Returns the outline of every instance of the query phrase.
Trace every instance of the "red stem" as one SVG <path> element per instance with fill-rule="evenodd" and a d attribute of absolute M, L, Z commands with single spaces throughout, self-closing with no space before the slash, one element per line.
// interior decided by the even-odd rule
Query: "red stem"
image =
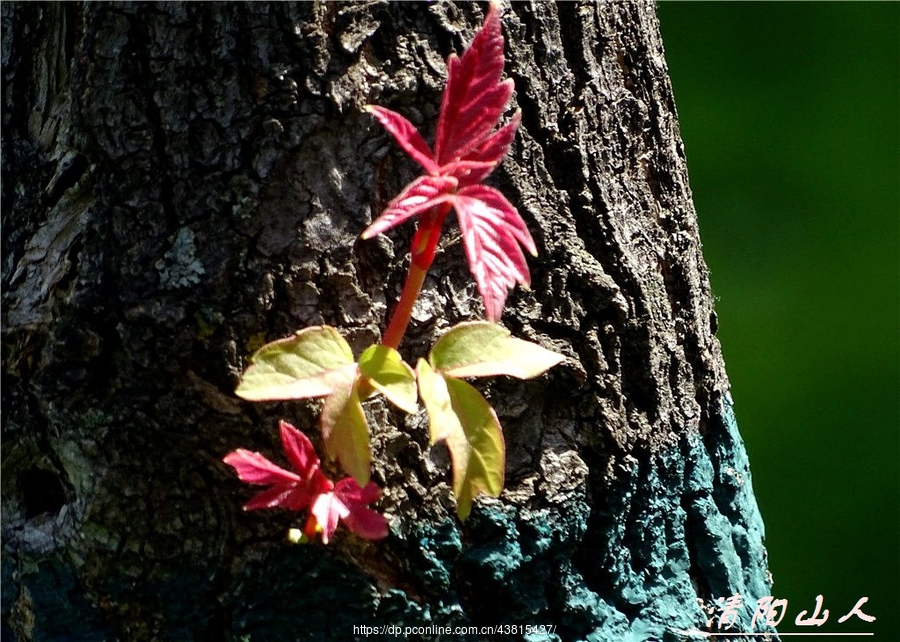
<path fill-rule="evenodd" d="M 410 268 L 399 300 L 381 343 L 386 346 L 397 349 L 409 324 L 413 307 L 421 290 L 427 272 L 434 258 L 443 222 L 451 208 L 451 204 L 443 204 L 430 212 L 420 220 L 412 245 Z"/>
<path fill-rule="evenodd" d="M 382 340 L 382 345 L 397 349 L 409 323 L 413 306 L 418 296 L 427 273 L 427 268 L 423 269 L 413 262 L 410 267 L 401 296 L 387 329 Z"/>

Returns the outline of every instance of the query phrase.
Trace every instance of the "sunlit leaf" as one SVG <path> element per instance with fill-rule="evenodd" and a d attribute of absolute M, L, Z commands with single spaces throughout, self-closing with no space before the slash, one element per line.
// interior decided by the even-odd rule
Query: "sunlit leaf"
<path fill-rule="evenodd" d="M 458 182 L 454 176 L 432 176 L 426 175 L 418 178 L 404 188 L 402 192 L 390 202 L 384 212 L 362 232 L 362 238 L 368 239 L 390 228 L 434 207 L 447 200 L 449 194 L 456 189 Z"/>
<path fill-rule="evenodd" d="M 448 78 L 442 98 L 435 143 L 435 156 L 439 164 L 444 164 L 455 158 L 461 157 L 479 145 L 491 131 L 502 114 L 511 95 L 513 87 L 511 80 L 500 82 L 504 64 L 504 45 L 497 3 L 492 3 L 483 25 L 461 58 L 452 54 L 448 60 Z"/>
<path fill-rule="evenodd" d="M 403 361 L 400 355 L 395 349 L 382 345 L 373 345 L 366 349 L 359 358 L 359 370 L 362 375 L 367 377 L 372 386 L 380 392 L 396 406 L 408 413 L 416 413 L 417 405 L 417 394 L 415 374 L 411 367 Z"/>
<path fill-rule="evenodd" d="M 417 265 L 427 268 L 433 258 L 439 232 L 449 205 L 455 208 L 469 265 L 483 299 L 488 320 L 499 321 L 509 291 L 518 283 L 527 287 L 531 281 L 523 249 L 536 255 L 536 247 L 523 221 L 511 203 L 494 189 L 480 184 L 494 169 L 508 151 L 522 116 L 518 111 L 509 123 L 497 129 L 513 91 L 513 80 L 501 80 L 504 66 L 504 47 L 498 2 L 491 2 L 483 25 L 462 57 L 451 55 L 447 62 L 448 76 L 440 107 L 433 153 L 413 125 L 402 116 L 382 107 L 366 107 L 395 138 L 404 150 L 426 169 L 428 175 L 417 178 L 389 203 L 386 209 L 363 233 L 363 238 L 369 238 L 413 217 L 420 217 L 420 227 L 414 239 L 413 258 Z M 421 243 L 423 231 L 427 233 L 428 243 Z"/>
<path fill-rule="evenodd" d="M 495 321 L 499 320 L 509 290 L 517 283 L 530 285 L 530 277 L 527 262 L 520 246 L 524 246 L 532 255 L 536 254 L 536 247 L 524 222 L 516 210 L 503 195 L 493 188 L 482 185 L 471 185 L 458 191 L 452 199 L 470 268 L 483 299 L 488 320 Z"/>
<path fill-rule="evenodd" d="M 333 377 L 333 386 L 331 394 L 325 400 L 320 419 L 322 435 L 325 441 L 326 450 L 330 458 L 338 460 L 345 471 L 353 477 L 362 488 L 368 483 L 370 474 L 371 455 L 369 435 L 365 416 L 358 394 L 358 380 L 357 371 L 355 367 L 345 369 L 340 376 Z"/>
<path fill-rule="evenodd" d="M 253 484 L 266 485 L 271 487 L 257 494 L 243 506 L 245 510 L 280 507 L 295 511 L 308 508 L 315 494 L 331 489 L 331 483 L 322 474 L 319 467 L 319 459 L 310 440 L 303 433 L 287 422 L 280 421 L 280 430 L 284 451 L 294 470 L 286 470 L 275 464 L 258 452 L 252 452 L 245 449 L 238 449 L 228 454 L 223 461 L 234 468 L 242 481 Z"/>
<path fill-rule="evenodd" d="M 295 335 L 266 344 L 253 355 L 250 366 L 244 374 L 236 392 L 238 396 L 251 401 L 301 399 L 328 395 L 333 389 L 332 380 L 335 372 L 355 362 L 350 347 L 337 330 L 329 326 L 316 326 L 299 331 Z"/>
<path fill-rule="evenodd" d="M 499 422 L 492 407 L 477 390 L 464 381 L 445 377 L 434 371 L 426 361 L 420 360 L 417 365 L 419 392 L 429 416 L 432 444 L 444 440 L 450 452 L 453 474 L 453 488 L 457 501 L 457 513 L 463 521 L 468 517 L 474 497 L 481 491 L 497 498 L 503 487 L 505 454 L 505 446 Z"/>
<path fill-rule="evenodd" d="M 516 131 L 521 120 L 521 112 L 517 110 L 510 122 L 489 136 L 476 148 L 466 156 L 472 170 L 464 177 L 457 173 L 461 183 L 466 185 L 478 183 L 489 174 L 495 165 L 500 162 L 507 153 L 510 146 L 515 137 Z M 473 166 L 475 162 L 484 163 L 482 167 Z"/>
<path fill-rule="evenodd" d="M 228 454 L 223 461 L 234 468 L 238 475 L 240 480 L 248 483 L 264 485 L 287 484 L 293 484 L 301 480 L 300 476 L 293 472 L 286 470 L 275 464 L 260 453 L 240 448 Z"/>
<path fill-rule="evenodd" d="M 380 489 L 372 482 L 361 488 L 352 478 L 346 478 L 336 483 L 334 491 L 335 495 L 348 509 L 348 514 L 343 519 L 346 526 L 353 532 L 366 539 L 374 540 L 383 538 L 388 535 L 388 523 L 384 516 L 371 509 L 367 508 L 367 505 L 377 501 L 381 494 Z"/>
<path fill-rule="evenodd" d="M 400 114 L 383 107 L 369 105 L 365 109 L 377 118 L 384 128 L 390 132 L 401 147 L 429 173 L 433 175 L 439 173 L 439 166 L 435 161 L 431 150 L 413 124 Z"/>
<path fill-rule="evenodd" d="M 525 379 L 536 377 L 564 360 L 563 356 L 534 343 L 512 337 L 509 331 L 497 324 L 481 321 L 459 323 L 446 332 L 433 346 L 430 356 L 430 361 L 434 368 L 446 376 L 458 378 L 504 375 Z"/>

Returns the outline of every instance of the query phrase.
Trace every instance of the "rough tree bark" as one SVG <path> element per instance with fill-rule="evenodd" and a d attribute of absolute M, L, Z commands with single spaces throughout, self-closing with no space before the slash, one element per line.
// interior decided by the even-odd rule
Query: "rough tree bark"
<path fill-rule="evenodd" d="M 769 593 L 762 528 L 733 415 L 663 49 L 651 1 L 588 4 L 515 3 L 504 11 L 508 75 L 514 79 L 523 124 L 509 157 L 491 179 L 519 208 L 538 244 L 531 291 L 515 291 L 503 320 L 513 333 L 565 353 L 567 362 L 535 382 L 497 381 L 484 388 L 498 410 L 508 444 L 507 489 L 499 500 L 479 501 L 465 525 L 454 519 L 445 452 L 428 450 L 423 413 L 408 418 L 375 401 L 368 409 L 374 424 L 375 479 L 386 488 L 381 507 L 393 517 L 391 537 L 374 545 L 344 534 L 333 546 L 291 546 L 283 539 L 293 515 L 240 512 L 249 491 L 220 460 L 227 451 L 242 445 L 279 457 L 275 422 L 283 416 L 316 437 L 314 404 L 244 404 L 232 394 L 248 355 L 261 343 L 322 322 L 339 327 L 357 349 L 377 340 L 402 284 L 412 225 L 365 243 L 357 235 L 417 169 L 361 107 L 368 103 L 390 106 L 426 128 L 433 127 L 448 55 L 465 47 L 483 17 L 484 4 L 283 3 L 3 4 L 3 634 L 18 640 L 353 639 L 353 625 L 555 625 L 555 633 L 528 639 L 657 640 L 705 623 L 704 602 L 739 593 L 756 599 Z M 482 314 L 457 238 L 447 233 L 401 351 L 411 361 L 447 326 Z M 485 633 L 443 639 L 491 639 Z"/>

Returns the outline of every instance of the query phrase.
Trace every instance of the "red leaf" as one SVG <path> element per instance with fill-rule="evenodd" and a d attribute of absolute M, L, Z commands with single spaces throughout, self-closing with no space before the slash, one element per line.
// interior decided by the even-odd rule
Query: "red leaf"
<path fill-rule="evenodd" d="M 465 176 L 455 175 L 459 178 L 461 186 L 476 184 L 483 180 L 506 155 L 511 144 L 515 137 L 516 130 L 521 120 L 521 113 L 517 111 L 510 122 L 499 130 L 492 134 L 466 156 L 466 161 L 473 164 L 479 162 L 485 163 L 487 167 L 480 169 L 474 169 Z"/>
<path fill-rule="evenodd" d="M 464 159 L 455 161 L 441 167 L 441 171 L 442 175 L 453 176 L 463 185 L 471 184 L 478 181 L 489 174 L 497 166 L 498 162 L 484 161 L 475 161 Z"/>
<path fill-rule="evenodd" d="M 339 519 L 345 519 L 349 514 L 349 509 L 331 492 L 320 495 L 315 501 L 310 511 L 321 528 L 322 540 L 324 544 L 328 544 L 331 537 L 336 529 Z"/>
<path fill-rule="evenodd" d="M 440 169 L 434 158 L 431 150 L 413 124 L 401 115 L 391 110 L 381 107 L 372 105 L 366 107 L 367 111 L 375 116 L 386 130 L 393 135 L 398 144 L 430 174 L 437 175 Z"/>
<path fill-rule="evenodd" d="M 480 185 L 506 154 L 521 120 L 518 112 L 506 126 L 494 131 L 513 91 L 513 80 L 501 81 L 504 64 L 504 45 L 497 2 L 492 2 L 483 26 L 461 58 L 451 54 L 448 60 L 448 78 L 441 104 L 433 155 L 411 123 L 401 116 L 383 108 L 368 108 L 396 138 L 403 148 L 432 175 L 416 178 L 363 233 L 363 238 L 369 238 L 417 215 L 424 214 L 413 242 L 413 264 L 425 270 L 430 266 L 446 208 L 435 208 L 441 204 L 453 203 L 457 212 L 470 268 L 483 297 L 488 318 L 495 321 L 499 318 L 509 289 L 517 283 L 529 284 L 528 268 L 520 245 L 536 255 L 534 242 L 514 207 L 496 190 Z"/>
<path fill-rule="evenodd" d="M 442 99 L 434 152 L 438 165 L 445 165 L 479 145 L 494 127 L 505 108 L 512 91 L 512 81 L 500 82 L 504 63 L 503 40 L 497 5 L 492 3 L 484 24 L 461 59 L 452 54 L 448 60 L 448 79 Z"/>
<path fill-rule="evenodd" d="M 366 507 L 367 504 L 377 501 L 380 496 L 380 489 L 373 482 L 369 482 L 364 488 L 360 488 L 353 478 L 346 478 L 336 483 L 334 493 L 344 504 L 348 509 L 348 514 L 343 519 L 345 524 L 350 530 L 367 539 L 380 539 L 388 535 L 387 520 L 379 513 Z"/>
<path fill-rule="evenodd" d="M 386 209 L 362 234 L 362 238 L 368 239 L 410 218 L 428 210 L 434 206 L 446 200 L 448 194 L 452 193 L 457 186 L 458 182 L 456 178 L 451 176 L 421 176 L 405 187 L 403 191 L 389 203 Z"/>
<path fill-rule="evenodd" d="M 495 189 L 481 185 L 473 185 L 460 190 L 452 199 L 457 215 L 470 267 L 484 301 L 486 316 L 491 321 L 499 321 L 508 291 L 517 282 L 527 286 L 531 283 L 526 261 L 520 245 L 525 246 L 532 254 L 536 253 L 535 245 L 523 221 L 513 206 Z"/>
<path fill-rule="evenodd" d="M 383 516 L 366 506 L 380 498 L 380 487 L 369 481 L 363 488 L 351 477 L 343 479 L 336 485 L 326 478 L 319 467 L 320 461 L 309 439 L 301 432 L 286 422 L 280 421 L 280 429 L 282 442 L 286 455 L 299 474 L 281 468 L 260 454 L 242 449 L 235 450 L 224 458 L 225 463 L 235 468 L 240 479 L 248 483 L 272 486 L 255 495 L 244 507 L 245 510 L 280 507 L 296 511 L 310 509 L 310 515 L 303 533 L 311 539 L 320 531 L 323 542 L 327 544 L 341 519 L 349 529 L 361 536 L 370 539 L 384 538 L 388 533 L 387 521 Z"/>
<path fill-rule="evenodd" d="M 257 494 L 243 506 L 243 510 L 253 510 L 278 507 L 298 511 L 307 508 L 311 503 L 314 493 L 303 487 L 295 484 L 290 486 L 276 485 Z"/>
<path fill-rule="evenodd" d="M 347 477 L 338 482 L 335 486 L 335 492 L 347 506 L 351 508 L 355 505 L 365 505 L 377 501 L 381 494 L 378 486 L 374 482 L 370 482 L 362 489 L 353 477 Z"/>
<path fill-rule="evenodd" d="M 363 507 L 358 507 L 351 511 L 348 516 L 344 518 L 344 522 L 348 529 L 360 536 L 366 539 L 372 540 L 381 539 L 387 536 L 388 532 L 388 528 L 387 521 L 384 516 L 371 509 Z"/>
<path fill-rule="evenodd" d="M 316 495 L 331 490 L 331 482 L 325 478 L 319 470 L 317 456 L 311 467 L 300 476 L 283 469 L 273 463 L 260 454 L 242 449 L 238 449 L 224 458 L 225 463 L 234 467 L 242 481 L 253 484 L 272 486 L 257 494 L 243 506 L 245 510 L 280 507 L 290 510 L 301 510 L 308 507 Z"/>
<path fill-rule="evenodd" d="M 497 217 L 493 224 L 497 227 L 505 229 L 525 247 L 532 256 L 537 256 L 537 250 L 534 242 L 524 222 L 513 205 L 497 190 L 488 186 L 479 184 L 466 187 L 459 191 L 458 195 L 474 198 L 480 200 L 489 208 L 491 217 Z"/>
<path fill-rule="evenodd" d="M 343 521 L 350 530 L 367 539 L 380 539 L 388 534 L 387 520 L 380 514 L 366 507 L 368 503 L 376 501 L 380 495 L 380 489 L 371 481 L 362 489 L 351 476 L 338 482 L 333 491 L 320 495 L 311 508 L 311 513 L 321 529 L 323 543 L 327 544 L 335 531 L 339 521 Z"/>
<path fill-rule="evenodd" d="M 245 449 L 237 449 L 225 457 L 223 461 L 235 469 L 240 480 L 249 483 L 263 485 L 295 483 L 301 481 L 301 477 L 278 466 L 257 452 L 252 452 Z"/>
<path fill-rule="evenodd" d="M 318 466 L 320 461 L 311 442 L 306 435 L 287 422 L 281 420 L 279 424 L 281 440 L 286 456 L 293 467 L 305 477 L 309 476 L 314 468 Z"/>
<path fill-rule="evenodd" d="M 293 473 L 278 466 L 259 453 L 240 449 L 234 451 L 224 458 L 225 463 L 235 468 L 241 481 L 261 485 L 271 485 L 271 487 L 257 494 L 244 506 L 245 510 L 280 507 L 292 510 L 302 510 L 310 506 L 314 498 L 321 493 L 330 491 L 334 485 L 319 470 L 319 459 L 309 439 L 301 432 L 286 422 L 280 421 L 282 445 L 289 460 L 298 472 Z"/>

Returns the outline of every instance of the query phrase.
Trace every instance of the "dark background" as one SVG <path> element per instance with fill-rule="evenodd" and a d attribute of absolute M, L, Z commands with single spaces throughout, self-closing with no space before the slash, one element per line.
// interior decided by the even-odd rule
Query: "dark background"
<path fill-rule="evenodd" d="M 689 167 L 691 184 L 719 317 L 719 330 L 742 434 L 750 456 L 755 489 L 766 528 L 774 597 L 789 599 L 780 631 L 876 632 L 876 639 L 898 639 L 900 628 L 900 341 L 900 3 L 661 3 L 659 13 Z M 819 593 L 831 614 L 822 628 L 796 627 L 793 619 L 804 609 L 812 613 Z M 870 598 L 863 611 L 878 618 L 872 625 L 855 618 L 837 623 L 863 595 Z"/>

